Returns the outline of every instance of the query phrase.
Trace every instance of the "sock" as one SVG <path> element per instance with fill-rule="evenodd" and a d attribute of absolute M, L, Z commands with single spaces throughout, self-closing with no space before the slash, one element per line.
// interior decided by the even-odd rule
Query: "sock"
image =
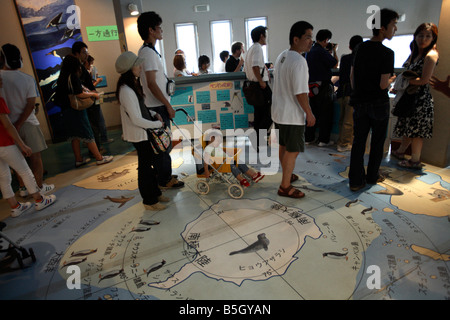
<path fill-rule="evenodd" d="M 12 207 L 12 209 L 16 209 L 20 207 L 20 203 L 18 202 L 16 206 Z"/>

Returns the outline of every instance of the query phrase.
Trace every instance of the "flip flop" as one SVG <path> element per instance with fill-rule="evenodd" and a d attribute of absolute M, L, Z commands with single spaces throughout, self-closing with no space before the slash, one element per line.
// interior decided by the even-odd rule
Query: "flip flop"
<path fill-rule="evenodd" d="M 295 187 L 291 185 L 287 188 L 284 188 L 280 186 L 278 191 L 278 195 L 280 196 L 294 198 L 302 198 L 306 195 L 304 193 L 299 190 L 294 188 Z M 293 194 L 289 194 L 292 189 L 294 189 L 295 190 L 291 193 Z"/>

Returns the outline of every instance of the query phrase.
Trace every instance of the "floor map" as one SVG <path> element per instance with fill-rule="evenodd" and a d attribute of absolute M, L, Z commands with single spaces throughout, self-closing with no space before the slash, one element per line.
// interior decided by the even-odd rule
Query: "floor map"
<path fill-rule="evenodd" d="M 158 212 L 144 211 L 137 187 L 137 162 L 119 163 L 113 168 L 79 181 L 56 192 L 59 201 L 50 209 L 8 220 L 4 232 L 23 246 L 33 248 L 38 261 L 24 269 L 0 274 L 0 299 L 62 299 L 66 300 L 131 299 L 168 300 L 197 299 L 307 300 L 320 299 L 388 300 L 393 299 L 450 299 L 450 199 L 448 170 L 427 166 L 420 172 L 401 169 L 388 159 L 381 166 L 387 180 L 353 194 L 348 188 L 348 153 L 338 154 L 327 148 L 308 147 L 298 158 L 295 173 L 301 178 L 293 184 L 307 194 L 302 200 L 279 197 L 276 193 L 282 174 L 266 175 L 263 180 L 246 188 L 242 199 L 233 199 L 228 196 L 226 182 L 212 182 L 208 195 L 199 195 L 196 190 L 197 178 L 189 149 L 181 151 L 173 150 L 173 159 L 180 158 L 174 171 L 186 184 L 185 189 L 164 191 L 172 200 L 167 209 Z M 78 273 L 80 288 L 69 288 Z M 276 148 L 271 159 L 278 162 Z M 261 171 L 261 165 L 253 165 Z"/>

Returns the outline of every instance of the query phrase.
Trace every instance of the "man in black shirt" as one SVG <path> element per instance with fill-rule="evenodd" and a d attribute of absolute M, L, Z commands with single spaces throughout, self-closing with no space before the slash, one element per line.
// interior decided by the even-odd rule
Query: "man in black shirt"
<path fill-rule="evenodd" d="M 244 61 L 242 57 L 241 56 L 244 52 L 243 43 L 239 42 L 235 42 L 232 46 L 231 51 L 232 49 L 232 54 L 228 59 L 225 66 L 225 71 L 228 72 L 238 72 L 242 71 Z"/>
<path fill-rule="evenodd" d="M 354 139 L 351 154 L 349 176 L 349 183 L 351 191 L 357 191 L 365 187 L 366 183 L 375 184 L 385 179 L 378 173 L 383 156 L 383 149 L 388 125 L 390 105 L 388 91 L 390 84 L 395 80 L 395 76 L 391 76 L 394 71 L 394 52 L 382 44 L 383 39 L 391 40 L 397 29 L 396 25 L 399 17 L 396 12 L 388 9 L 381 9 L 380 14 L 379 29 L 375 27 L 373 31 L 373 36 L 370 40 L 363 43 L 358 46 L 351 71 L 351 81 L 353 90 L 351 103 L 354 107 Z M 366 173 L 364 166 L 364 156 L 367 138 L 371 130 L 371 139 L 369 160 Z"/>

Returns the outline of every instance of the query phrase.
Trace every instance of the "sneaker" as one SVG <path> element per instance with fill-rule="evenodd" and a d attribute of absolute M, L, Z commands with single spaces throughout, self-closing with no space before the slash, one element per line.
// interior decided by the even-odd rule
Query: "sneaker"
<path fill-rule="evenodd" d="M 321 147 L 325 147 L 330 146 L 334 144 L 334 142 L 330 140 L 328 143 L 323 142 L 319 142 L 318 146 Z"/>
<path fill-rule="evenodd" d="M 55 189 L 55 186 L 52 184 L 49 185 L 45 183 L 43 183 L 42 188 L 40 188 L 39 192 L 43 195 L 44 195 L 50 192 Z"/>
<path fill-rule="evenodd" d="M 240 181 L 240 184 L 245 187 L 249 187 L 250 185 L 250 183 L 245 179 L 244 179 Z"/>
<path fill-rule="evenodd" d="M 83 158 L 83 160 L 78 162 L 79 161 L 76 161 L 75 166 L 77 168 L 81 167 L 81 166 L 85 165 L 91 161 L 91 159 L 89 158 Z"/>
<path fill-rule="evenodd" d="M 178 189 L 184 187 L 185 183 L 176 179 L 177 178 L 172 177 L 170 181 L 164 186 L 158 186 L 162 189 Z"/>
<path fill-rule="evenodd" d="M 30 202 L 22 203 L 18 202 L 19 206 L 16 208 L 11 210 L 11 217 L 18 217 L 23 213 L 32 208 L 32 204 Z"/>
<path fill-rule="evenodd" d="M 262 175 L 259 171 L 256 176 L 251 179 L 256 183 L 263 179 L 265 176 L 266 175 Z"/>
<path fill-rule="evenodd" d="M 43 196 L 43 198 L 41 202 L 36 202 L 35 205 L 35 209 L 39 211 L 42 210 L 51 205 L 56 201 L 56 196 L 54 195 L 50 195 L 48 196 Z"/>
<path fill-rule="evenodd" d="M 29 194 L 27 189 L 25 188 L 27 187 L 20 187 L 19 191 L 19 195 L 24 198 L 25 196 L 26 198 Z"/>
<path fill-rule="evenodd" d="M 352 149 L 352 145 L 348 145 L 342 146 L 338 145 L 337 147 L 337 151 L 340 152 L 344 152 L 351 151 Z"/>
<path fill-rule="evenodd" d="M 112 161 L 113 160 L 113 156 L 104 156 L 103 155 L 102 160 L 98 160 L 96 161 L 97 165 L 101 165 L 106 164 Z"/>
<path fill-rule="evenodd" d="M 170 198 L 167 197 L 163 195 L 162 195 L 158 197 L 158 200 L 161 202 L 170 202 Z"/>
<path fill-rule="evenodd" d="M 151 205 L 146 205 L 144 204 L 145 209 L 147 210 L 154 211 L 158 211 L 163 210 L 167 208 L 166 206 L 158 202 L 158 203 Z"/>

